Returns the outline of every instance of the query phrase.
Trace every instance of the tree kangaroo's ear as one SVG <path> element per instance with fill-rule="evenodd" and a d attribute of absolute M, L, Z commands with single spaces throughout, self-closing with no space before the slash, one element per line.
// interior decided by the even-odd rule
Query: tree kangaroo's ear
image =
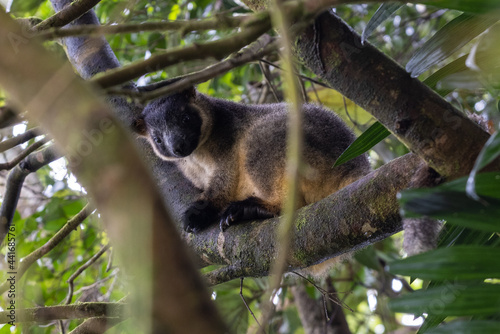
<path fill-rule="evenodd" d="M 143 116 L 141 115 L 134 119 L 130 127 L 133 132 L 141 136 L 146 136 L 147 134 L 147 129 L 145 121 Z"/>

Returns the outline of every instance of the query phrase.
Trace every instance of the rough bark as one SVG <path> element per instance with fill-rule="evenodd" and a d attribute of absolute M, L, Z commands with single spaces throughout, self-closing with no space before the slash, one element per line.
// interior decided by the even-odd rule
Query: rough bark
<path fill-rule="evenodd" d="M 324 199 L 303 208 L 297 212 L 296 231 L 291 245 L 288 270 L 310 266 L 328 258 L 340 255 L 363 247 L 385 238 L 401 229 L 401 223 L 396 196 L 397 192 L 408 187 L 413 180 L 407 168 L 426 168 L 425 164 L 415 155 L 409 154 L 385 165 L 361 179 Z M 200 256 L 204 264 L 224 264 L 227 266 L 206 276 L 211 285 L 237 277 L 266 275 L 275 256 L 275 251 L 278 246 L 274 231 L 280 219 L 276 218 L 233 226 L 223 234 L 215 227 L 194 236 L 187 236 L 191 246 Z"/>
<path fill-rule="evenodd" d="M 118 318 L 123 317 L 126 311 L 125 304 L 119 303 L 99 303 L 82 303 L 78 304 L 46 307 L 41 307 L 18 310 L 16 312 L 16 319 L 19 323 L 42 322 L 65 319 L 83 319 L 93 317 L 107 317 Z M 11 320 L 8 316 L 11 312 L 0 312 L 0 323 L 4 324 Z"/>
<path fill-rule="evenodd" d="M 145 287 L 147 282 L 139 282 L 141 275 L 151 276 L 153 294 L 138 297 L 136 293 L 132 298 L 133 302 L 146 301 L 142 305 L 149 311 L 148 304 L 152 301 L 151 311 L 157 328 L 179 333 L 220 333 L 226 331 L 226 327 L 217 313 L 193 265 L 169 215 L 161 201 L 155 185 L 127 133 L 117 122 L 107 107 L 82 80 L 76 77 L 69 64 L 63 64 L 35 41 L 27 40 L 19 26 L 5 13 L 0 10 L 0 47 L 3 51 L 0 61 L 0 83 L 20 110 L 29 110 L 27 116 L 47 130 L 53 137 L 63 152 L 67 153 L 73 171 L 88 191 L 100 212 L 114 246 L 118 249 L 124 263 L 131 268 L 144 270 L 137 273 L 137 287 Z M 130 246 L 137 243 L 150 241 L 151 249 Z M 144 258 L 151 259 L 153 271 L 146 265 Z"/>
<path fill-rule="evenodd" d="M 295 50 L 298 58 L 317 75 L 337 90 L 373 115 L 412 151 L 423 159 L 440 174 L 450 180 L 465 175 L 470 171 L 479 152 L 488 138 L 488 134 L 441 97 L 417 79 L 412 77 L 399 65 L 367 42 L 361 45 L 360 35 L 329 10 L 318 16 L 313 24 L 306 28 L 295 40 Z M 245 3 L 254 10 L 261 9 L 263 5 L 267 8 L 269 2 L 246 0 Z M 492 168 L 500 169 L 500 164 L 497 159 Z"/>

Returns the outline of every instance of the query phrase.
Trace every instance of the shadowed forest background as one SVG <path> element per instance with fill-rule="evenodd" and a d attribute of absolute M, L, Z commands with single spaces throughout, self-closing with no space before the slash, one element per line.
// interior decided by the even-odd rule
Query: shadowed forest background
<path fill-rule="evenodd" d="M 192 1 L 90 0 L 35 0 L 0 0 L 0 255 L 0 333 L 402 333 L 497 333 L 500 326 L 499 246 L 500 182 L 499 90 L 500 86 L 500 4 L 495 0 L 425 0 L 408 3 L 333 0 L 284 2 L 243 0 Z M 367 152 L 374 172 L 321 201 L 296 212 L 285 212 L 294 233 L 285 233 L 286 218 L 238 224 L 221 233 L 216 225 L 194 236 L 179 229 L 179 218 L 198 192 L 173 165 L 157 158 L 147 143 L 131 134 L 130 124 L 149 100 L 195 85 L 200 93 L 247 104 L 287 102 L 321 103 L 337 113 L 360 138 L 340 160 Z M 324 277 L 314 278 L 299 270 L 328 258 L 353 252 Z M 426 251 L 417 244 L 402 244 L 406 240 L 431 238 L 436 222 L 443 225 L 435 250 Z M 172 85 L 154 84 L 173 77 L 183 77 Z M 289 163 L 298 165 L 298 155 L 291 155 Z"/>

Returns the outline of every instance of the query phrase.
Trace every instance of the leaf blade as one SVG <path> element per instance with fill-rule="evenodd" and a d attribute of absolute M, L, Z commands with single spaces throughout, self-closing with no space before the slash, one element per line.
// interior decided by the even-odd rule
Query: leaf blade
<path fill-rule="evenodd" d="M 335 167 L 352 159 L 366 152 L 385 138 L 391 134 L 380 122 L 376 122 L 356 139 L 339 157 L 335 163 L 333 167 Z"/>
<path fill-rule="evenodd" d="M 445 280 L 451 277 L 461 280 L 466 280 L 494 278 L 500 278 L 500 249 L 492 247 L 478 246 L 455 246 L 453 247 L 436 249 L 425 253 L 419 254 L 400 260 L 390 263 L 388 271 L 392 273 L 424 279 L 441 280 Z"/>
<path fill-rule="evenodd" d="M 451 55 L 500 19 L 494 16 L 481 16 L 464 13 L 451 21 L 442 28 L 433 36 L 418 50 L 415 53 L 406 65 L 406 70 L 410 73 L 412 77 L 417 77 L 426 71 L 432 66 L 437 64 Z"/>
<path fill-rule="evenodd" d="M 481 14 L 498 11 L 500 8 L 500 3 L 496 0 L 421 0 L 417 1 L 410 1 L 413 2 L 445 8 L 460 10 L 460 11 Z"/>
<path fill-rule="evenodd" d="M 428 331 L 425 333 L 432 334 L 474 334 L 478 333 L 485 334 L 497 334 L 500 327 L 500 322 L 496 321 L 484 320 L 474 320 L 470 321 L 464 320 L 459 320 L 448 323 Z"/>
<path fill-rule="evenodd" d="M 364 43 L 366 40 L 380 24 L 390 17 L 396 11 L 404 5 L 401 3 L 383 3 L 377 10 L 371 18 L 362 32 L 361 43 Z"/>
<path fill-rule="evenodd" d="M 467 285 L 459 282 L 456 282 L 413 292 L 391 300 L 389 303 L 389 307 L 392 311 L 413 314 L 434 314 L 438 313 L 442 316 L 483 316 L 497 314 L 500 308 L 500 285 L 484 283 L 483 284 Z"/>

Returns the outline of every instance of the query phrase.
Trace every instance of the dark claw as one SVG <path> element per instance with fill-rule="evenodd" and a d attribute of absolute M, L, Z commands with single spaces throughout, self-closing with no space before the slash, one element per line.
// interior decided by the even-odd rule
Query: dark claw
<path fill-rule="evenodd" d="M 193 203 L 185 212 L 183 218 L 184 230 L 189 233 L 197 233 L 206 228 L 217 220 L 218 212 L 215 208 L 209 201 L 200 200 Z"/>
<path fill-rule="evenodd" d="M 242 217 L 244 208 L 240 205 L 233 203 L 231 203 L 223 213 L 222 213 L 220 221 L 220 227 L 221 231 L 225 231 L 225 230 L 236 222 L 242 219 L 239 219 Z"/>
<path fill-rule="evenodd" d="M 223 232 L 229 227 L 236 221 L 236 219 L 233 215 L 233 213 L 228 213 L 226 216 L 226 212 L 224 212 L 221 219 L 220 220 L 220 230 Z"/>

